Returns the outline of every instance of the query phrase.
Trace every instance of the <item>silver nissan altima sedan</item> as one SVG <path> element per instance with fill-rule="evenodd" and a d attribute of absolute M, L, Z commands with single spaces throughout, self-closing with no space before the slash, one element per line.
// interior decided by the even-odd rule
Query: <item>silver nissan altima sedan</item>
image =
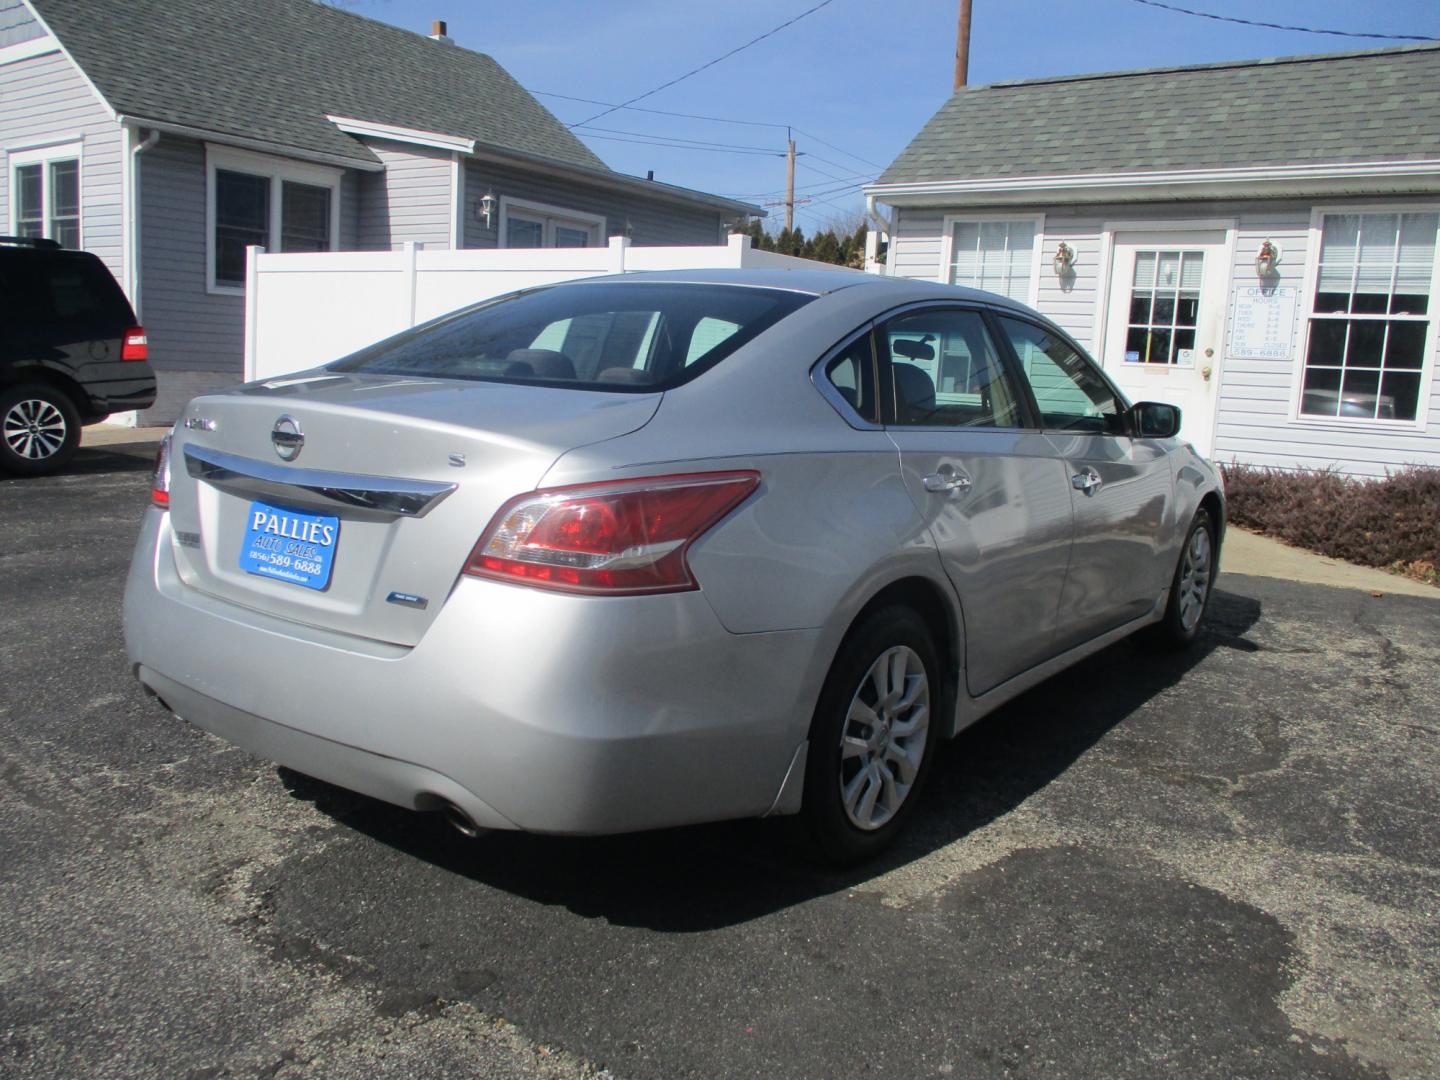
<path fill-rule="evenodd" d="M 458 311 L 324 367 L 193 400 L 162 448 L 124 599 L 126 645 L 138 679 L 178 715 L 274 762 L 408 808 L 441 811 L 463 830 L 611 833 L 749 816 L 792 815 L 818 853 L 838 863 L 865 858 L 891 839 L 913 810 L 939 743 L 1050 675 L 1136 630 L 1177 647 L 1197 637 L 1216 574 L 1226 508 L 1217 471 L 1176 436 L 1179 410 L 1156 402 L 1131 405 L 1067 334 L 1026 307 L 988 293 L 858 273 L 776 270 L 635 274 L 534 288 Z"/>

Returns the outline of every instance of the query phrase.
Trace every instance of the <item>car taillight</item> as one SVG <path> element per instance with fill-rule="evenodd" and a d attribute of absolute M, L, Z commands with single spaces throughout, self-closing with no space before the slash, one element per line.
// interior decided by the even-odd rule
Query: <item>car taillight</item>
<path fill-rule="evenodd" d="M 121 361 L 148 361 L 148 339 L 143 327 L 136 326 L 126 330 L 122 338 Z"/>
<path fill-rule="evenodd" d="M 160 509 L 169 509 L 171 435 L 167 434 L 160 441 L 152 474 L 152 486 L 151 493 L 152 503 Z"/>
<path fill-rule="evenodd" d="M 697 589 L 685 556 L 691 544 L 751 494 L 759 485 L 759 474 L 751 470 L 653 477 L 542 490 L 517 497 L 502 507 L 478 542 L 464 568 L 466 574 L 563 591 L 597 594 L 638 594 Z"/>

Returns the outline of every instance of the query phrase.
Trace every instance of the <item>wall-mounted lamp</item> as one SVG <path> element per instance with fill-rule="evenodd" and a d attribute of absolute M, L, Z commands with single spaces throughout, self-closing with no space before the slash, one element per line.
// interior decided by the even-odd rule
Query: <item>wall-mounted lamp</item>
<path fill-rule="evenodd" d="M 479 217 L 487 229 L 491 227 L 496 201 L 493 194 L 487 192 L 479 201 L 477 208 Z"/>
<path fill-rule="evenodd" d="M 1280 246 L 1267 238 L 1260 246 L 1254 260 L 1257 275 L 1261 280 L 1279 277 L 1278 265 L 1281 261 L 1282 253 Z"/>
<path fill-rule="evenodd" d="M 1073 248 L 1068 243 L 1061 241 L 1058 246 L 1052 262 L 1054 271 L 1057 277 L 1064 278 L 1074 274 L 1073 267 L 1076 254 Z"/>

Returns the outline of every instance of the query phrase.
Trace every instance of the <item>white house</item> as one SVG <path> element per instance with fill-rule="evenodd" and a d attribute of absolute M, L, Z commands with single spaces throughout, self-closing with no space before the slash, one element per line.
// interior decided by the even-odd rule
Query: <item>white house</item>
<path fill-rule="evenodd" d="M 1440 375 L 1436 364 L 1440 282 L 1440 46 L 1427 46 L 1045 79 L 961 88 L 866 193 L 890 237 L 885 273 L 973 285 L 1024 300 L 1054 319 L 1091 352 L 1132 400 L 1163 400 L 1183 408 L 1183 434 L 1218 461 L 1374 475 L 1408 463 L 1440 465 Z"/>

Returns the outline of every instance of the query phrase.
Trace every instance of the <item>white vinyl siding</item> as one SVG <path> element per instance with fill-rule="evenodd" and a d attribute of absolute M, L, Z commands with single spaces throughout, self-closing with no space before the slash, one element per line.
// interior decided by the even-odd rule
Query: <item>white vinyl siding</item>
<path fill-rule="evenodd" d="M 359 179 L 361 198 L 359 225 L 359 246 L 365 250 L 397 250 L 407 241 L 423 245 L 428 250 L 449 249 L 452 245 L 453 161 L 451 151 L 376 139 L 366 139 L 365 143 L 385 164 L 384 173 L 362 173 Z"/>
<path fill-rule="evenodd" d="M 101 257 L 118 280 L 124 281 L 123 267 L 121 170 L 123 157 L 123 133 L 63 53 L 55 52 L 0 66 L 0 232 L 12 227 L 12 184 L 15 161 L 33 153 L 43 156 L 60 146 L 79 146 L 78 159 L 84 164 L 80 171 L 80 236 L 83 247 Z"/>

